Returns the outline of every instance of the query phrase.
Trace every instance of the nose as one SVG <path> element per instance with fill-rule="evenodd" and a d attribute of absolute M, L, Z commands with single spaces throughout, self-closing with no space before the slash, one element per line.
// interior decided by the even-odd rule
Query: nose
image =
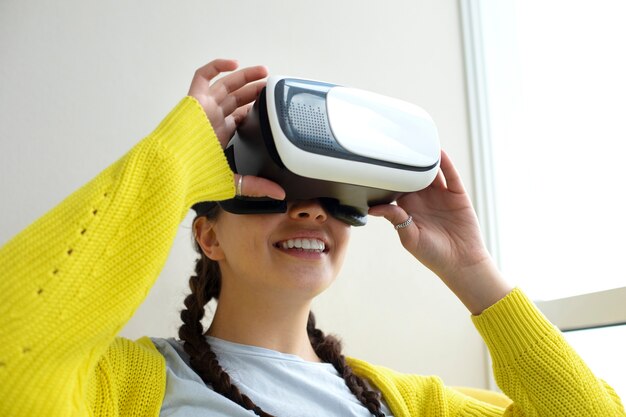
<path fill-rule="evenodd" d="M 309 200 L 299 200 L 291 202 L 288 208 L 288 215 L 295 220 L 313 220 L 322 223 L 326 221 L 328 217 L 328 214 L 317 199 L 313 199 Z"/>

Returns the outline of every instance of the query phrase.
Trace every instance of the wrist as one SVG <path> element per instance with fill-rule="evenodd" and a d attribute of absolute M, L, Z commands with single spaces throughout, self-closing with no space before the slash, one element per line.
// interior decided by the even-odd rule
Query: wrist
<path fill-rule="evenodd" d="M 453 274 L 441 278 L 473 315 L 478 315 L 510 293 L 514 287 L 505 280 L 492 258 L 488 256 L 480 262 L 461 269 Z"/>

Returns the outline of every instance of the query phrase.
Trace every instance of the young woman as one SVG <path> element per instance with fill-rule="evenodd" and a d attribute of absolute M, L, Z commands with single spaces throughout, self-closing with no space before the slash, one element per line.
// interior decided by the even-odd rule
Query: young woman
<path fill-rule="evenodd" d="M 615 392 L 595 376 L 519 289 L 513 289 L 503 280 L 482 243 L 474 210 L 449 157 L 442 152 L 441 171 L 433 184 L 425 190 L 404 195 L 396 204 L 373 207 L 369 214 L 386 217 L 396 227 L 403 246 L 440 277 L 473 314 L 473 321 L 491 350 L 497 382 L 512 401 L 506 408 L 488 404 L 444 386 L 438 378 L 402 374 L 341 355 L 339 343 L 316 328 L 310 309 L 311 300 L 332 283 L 341 267 L 351 227 L 330 216 L 317 200 L 289 201 L 286 214 L 235 215 L 221 210 L 216 204 L 203 204 L 192 228 L 201 254 L 181 316 L 180 340 L 143 338 L 133 342 L 116 336 L 146 295 L 162 268 L 180 222 L 193 204 L 230 199 L 236 194 L 285 198 L 280 186 L 262 178 L 233 176 L 221 151 L 263 86 L 265 67 L 244 68 L 212 82 L 219 73 L 236 70 L 236 61 L 216 60 L 197 71 L 186 96 L 154 131 L 118 161 L 10 241 L 0 251 L 0 312 L 0 416 L 231 416 L 270 415 L 281 416 L 500 416 L 624 416 L 624 410 Z M 205 303 L 218 298 L 216 314 L 207 332 L 201 325 Z"/>

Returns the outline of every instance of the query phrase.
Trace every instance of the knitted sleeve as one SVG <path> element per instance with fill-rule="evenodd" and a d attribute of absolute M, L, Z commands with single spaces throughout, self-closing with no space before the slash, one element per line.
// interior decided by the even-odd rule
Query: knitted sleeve
<path fill-rule="evenodd" d="M 181 220 L 196 201 L 230 199 L 234 194 L 233 179 L 222 150 L 202 108 L 193 98 L 187 97 L 180 102 L 151 135 L 140 142 L 127 154 L 30 226 L 9 241 L 0 251 L 0 416 L 53 416 L 86 415 L 87 382 L 101 359 L 118 333 L 144 299 L 163 266 Z"/>
<path fill-rule="evenodd" d="M 396 417 L 430 417 L 439 416 L 494 417 L 498 416 L 513 417 L 565 416 L 570 417 L 609 417 L 626 416 L 622 403 L 612 388 L 592 374 L 586 365 L 567 343 L 562 336 L 519 289 L 515 290 L 479 315 L 472 318 L 488 347 L 493 359 L 495 376 L 499 385 L 512 402 L 504 408 L 507 402 L 498 397 L 498 402 L 480 400 L 476 395 L 468 395 L 444 385 L 438 377 L 403 374 L 350 357 L 349 362 L 356 373 L 369 379 L 381 392 Z"/>
<path fill-rule="evenodd" d="M 380 390 L 385 400 L 395 417 L 436 417 L 443 416 L 499 417 L 503 415 L 504 409 L 496 405 L 485 402 L 464 394 L 455 389 L 447 387 L 439 377 L 407 374 L 400 373 L 384 367 L 370 364 L 364 361 L 353 358 L 346 358 L 349 364 L 357 375 L 368 379 L 376 388 Z"/>
<path fill-rule="evenodd" d="M 493 362 L 493 370 L 498 385 L 514 401 L 506 410 L 506 416 L 572 416 L 591 417 L 626 416 L 622 403 L 613 389 L 594 375 L 580 357 L 565 340 L 561 333 L 554 327 L 519 289 L 515 289 L 504 299 L 487 309 L 481 315 L 471 318 L 488 346 Z"/>
<path fill-rule="evenodd" d="M 154 417 L 159 416 L 166 387 L 165 359 L 155 347 L 150 339 L 146 337 L 133 341 L 117 337 L 99 360 L 96 366 L 95 372 L 91 373 L 86 383 L 86 398 L 81 400 L 89 410 L 88 415 L 100 417 L 119 417 L 123 416 L 142 417 Z"/>

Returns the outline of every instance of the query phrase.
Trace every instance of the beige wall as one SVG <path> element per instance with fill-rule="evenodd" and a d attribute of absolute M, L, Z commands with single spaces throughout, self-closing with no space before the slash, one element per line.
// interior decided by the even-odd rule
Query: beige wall
<path fill-rule="evenodd" d="M 117 158 L 153 128 L 186 91 L 195 68 L 215 57 L 236 57 L 243 65 L 265 63 L 272 72 L 309 77 L 367 89 L 411 101 L 427 108 L 438 124 L 442 141 L 470 186 L 470 161 L 458 3 L 454 0 L 344 1 L 181 1 L 149 0 L 104 2 L 71 0 L 61 2 L 4 0 L 0 4 L 0 190 L 1 201 L 0 243 L 10 237 Z M 374 218 L 366 228 L 355 229 L 347 262 L 337 284 L 317 300 L 315 308 L 322 327 L 343 337 L 347 353 L 404 371 L 441 375 L 448 384 L 485 386 L 483 348 L 464 308 L 440 282 L 402 250 L 390 225 Z M 188 218 L 183 224 L 164 271 L 154 290 L 122 333 L 128 336 L 174 336 L 187 279 L 193 267 Z"/>

